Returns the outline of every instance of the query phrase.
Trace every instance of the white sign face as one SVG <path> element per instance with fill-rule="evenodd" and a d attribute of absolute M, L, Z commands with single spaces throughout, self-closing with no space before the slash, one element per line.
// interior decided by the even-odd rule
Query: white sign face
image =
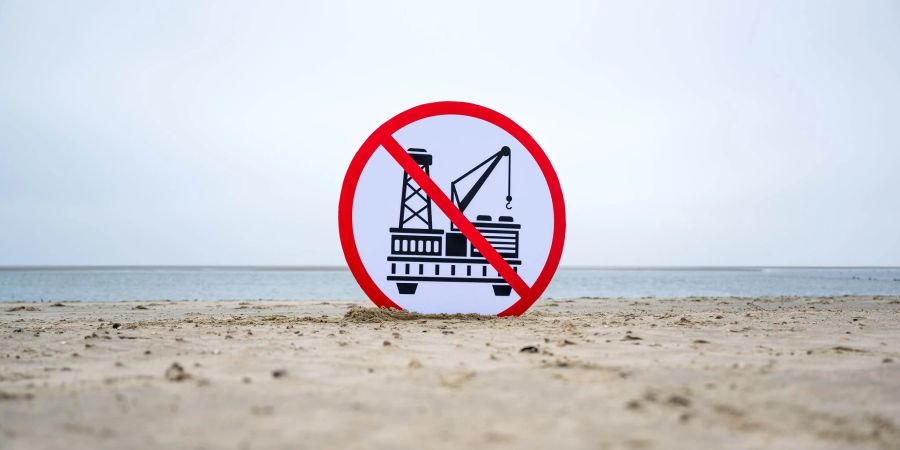
<path fill-rule="evenodd" d="M 348 254 L 348 262 L 365 291 L 379 306 L 393 306 L 422 313 L 441 313 L 522 314 L 547 285 L 536 288 L 542 273 L 548 281 L 556 267 L 561 249 L 561 233 L 554 207 L 553 189 L 547 176 L 530 149 L 504 128 L 481 118 L 460 114 L 438 114 L 411 121 L 394 130 L 372 134 L 377 144 L 357 174 L 347 173 L 355 179 L 349 211 L 351 226 L 341 232 L 351 231 L 357 259 Z M 344 229 L 346 215 L 345 192 L 342 196 L 341 222 Z"/>

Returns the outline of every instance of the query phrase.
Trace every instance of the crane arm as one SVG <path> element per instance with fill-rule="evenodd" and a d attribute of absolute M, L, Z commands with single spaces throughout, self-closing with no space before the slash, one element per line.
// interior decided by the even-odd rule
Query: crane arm
<path fill-rule="evenodd" d="M 501 150 L 486 159 L 464 174 L 459 177 L 451 183 L 451 200 L 457 205 L 461 212 L 465 210 L 504 156 L 508 158 L 507 201 L 507 209 L 512 208 L 508 205 L 512 201 L 511 192 L 511 155 L 509 147 L 503 146 Z M 457 183 L 464 179 L 487 164 L 489 164 L 487 168 L 464 196 L 461 200 L 456 187 Z"/>

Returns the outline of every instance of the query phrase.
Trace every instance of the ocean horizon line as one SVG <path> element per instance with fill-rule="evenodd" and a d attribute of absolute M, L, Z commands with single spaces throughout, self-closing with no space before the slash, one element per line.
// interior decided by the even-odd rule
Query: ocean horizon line
<path fill-rule="evenodd" d="M 346 265 L 129 265 L 0 265 L 0 271 L 125 271 L 132 270 L 161 271 L 196 271 L 201 270 L 238 271 L 350 271 Z M 621 270 L 648 271 L 753 271 L 769 269 L 898 269 L 900 266 L 860 265 L 560 265 L 559 270 L 606 270 L 610 271 Z"/>

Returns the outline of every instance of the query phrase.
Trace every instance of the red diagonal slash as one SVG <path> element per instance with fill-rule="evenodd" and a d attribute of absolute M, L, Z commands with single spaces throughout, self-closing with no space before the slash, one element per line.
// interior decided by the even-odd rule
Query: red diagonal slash
<path fill-rule="evenodd" d="M 513 289 L 523 298 L 527 297 L 530 287 L 493 247 L 435 183 L 420 167 L 400 144 L 390 134 L 383 134 L 380 139 L 381 144 L 426 193 L 438 207 L 476 248 Z"/>

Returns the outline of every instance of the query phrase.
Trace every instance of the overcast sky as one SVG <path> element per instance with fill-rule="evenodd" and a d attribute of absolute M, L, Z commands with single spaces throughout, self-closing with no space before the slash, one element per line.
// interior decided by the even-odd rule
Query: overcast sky
<path fill-rule="evenodd" d="M 437 100 L 466 100 L 497 109 L 530 131 L 550 157 L 560 177 L 569 213 L 564 265 L 900 265 L 900 3 L 859 1 L 683 2 L 460 2 L 358 3 L 6 1 L 0 0 L 0 265 L 61 264 L 344 264 L 337 231 L 337 202 L 344 170 L 364 139 L 382 122 L 410 106 Z"/>

